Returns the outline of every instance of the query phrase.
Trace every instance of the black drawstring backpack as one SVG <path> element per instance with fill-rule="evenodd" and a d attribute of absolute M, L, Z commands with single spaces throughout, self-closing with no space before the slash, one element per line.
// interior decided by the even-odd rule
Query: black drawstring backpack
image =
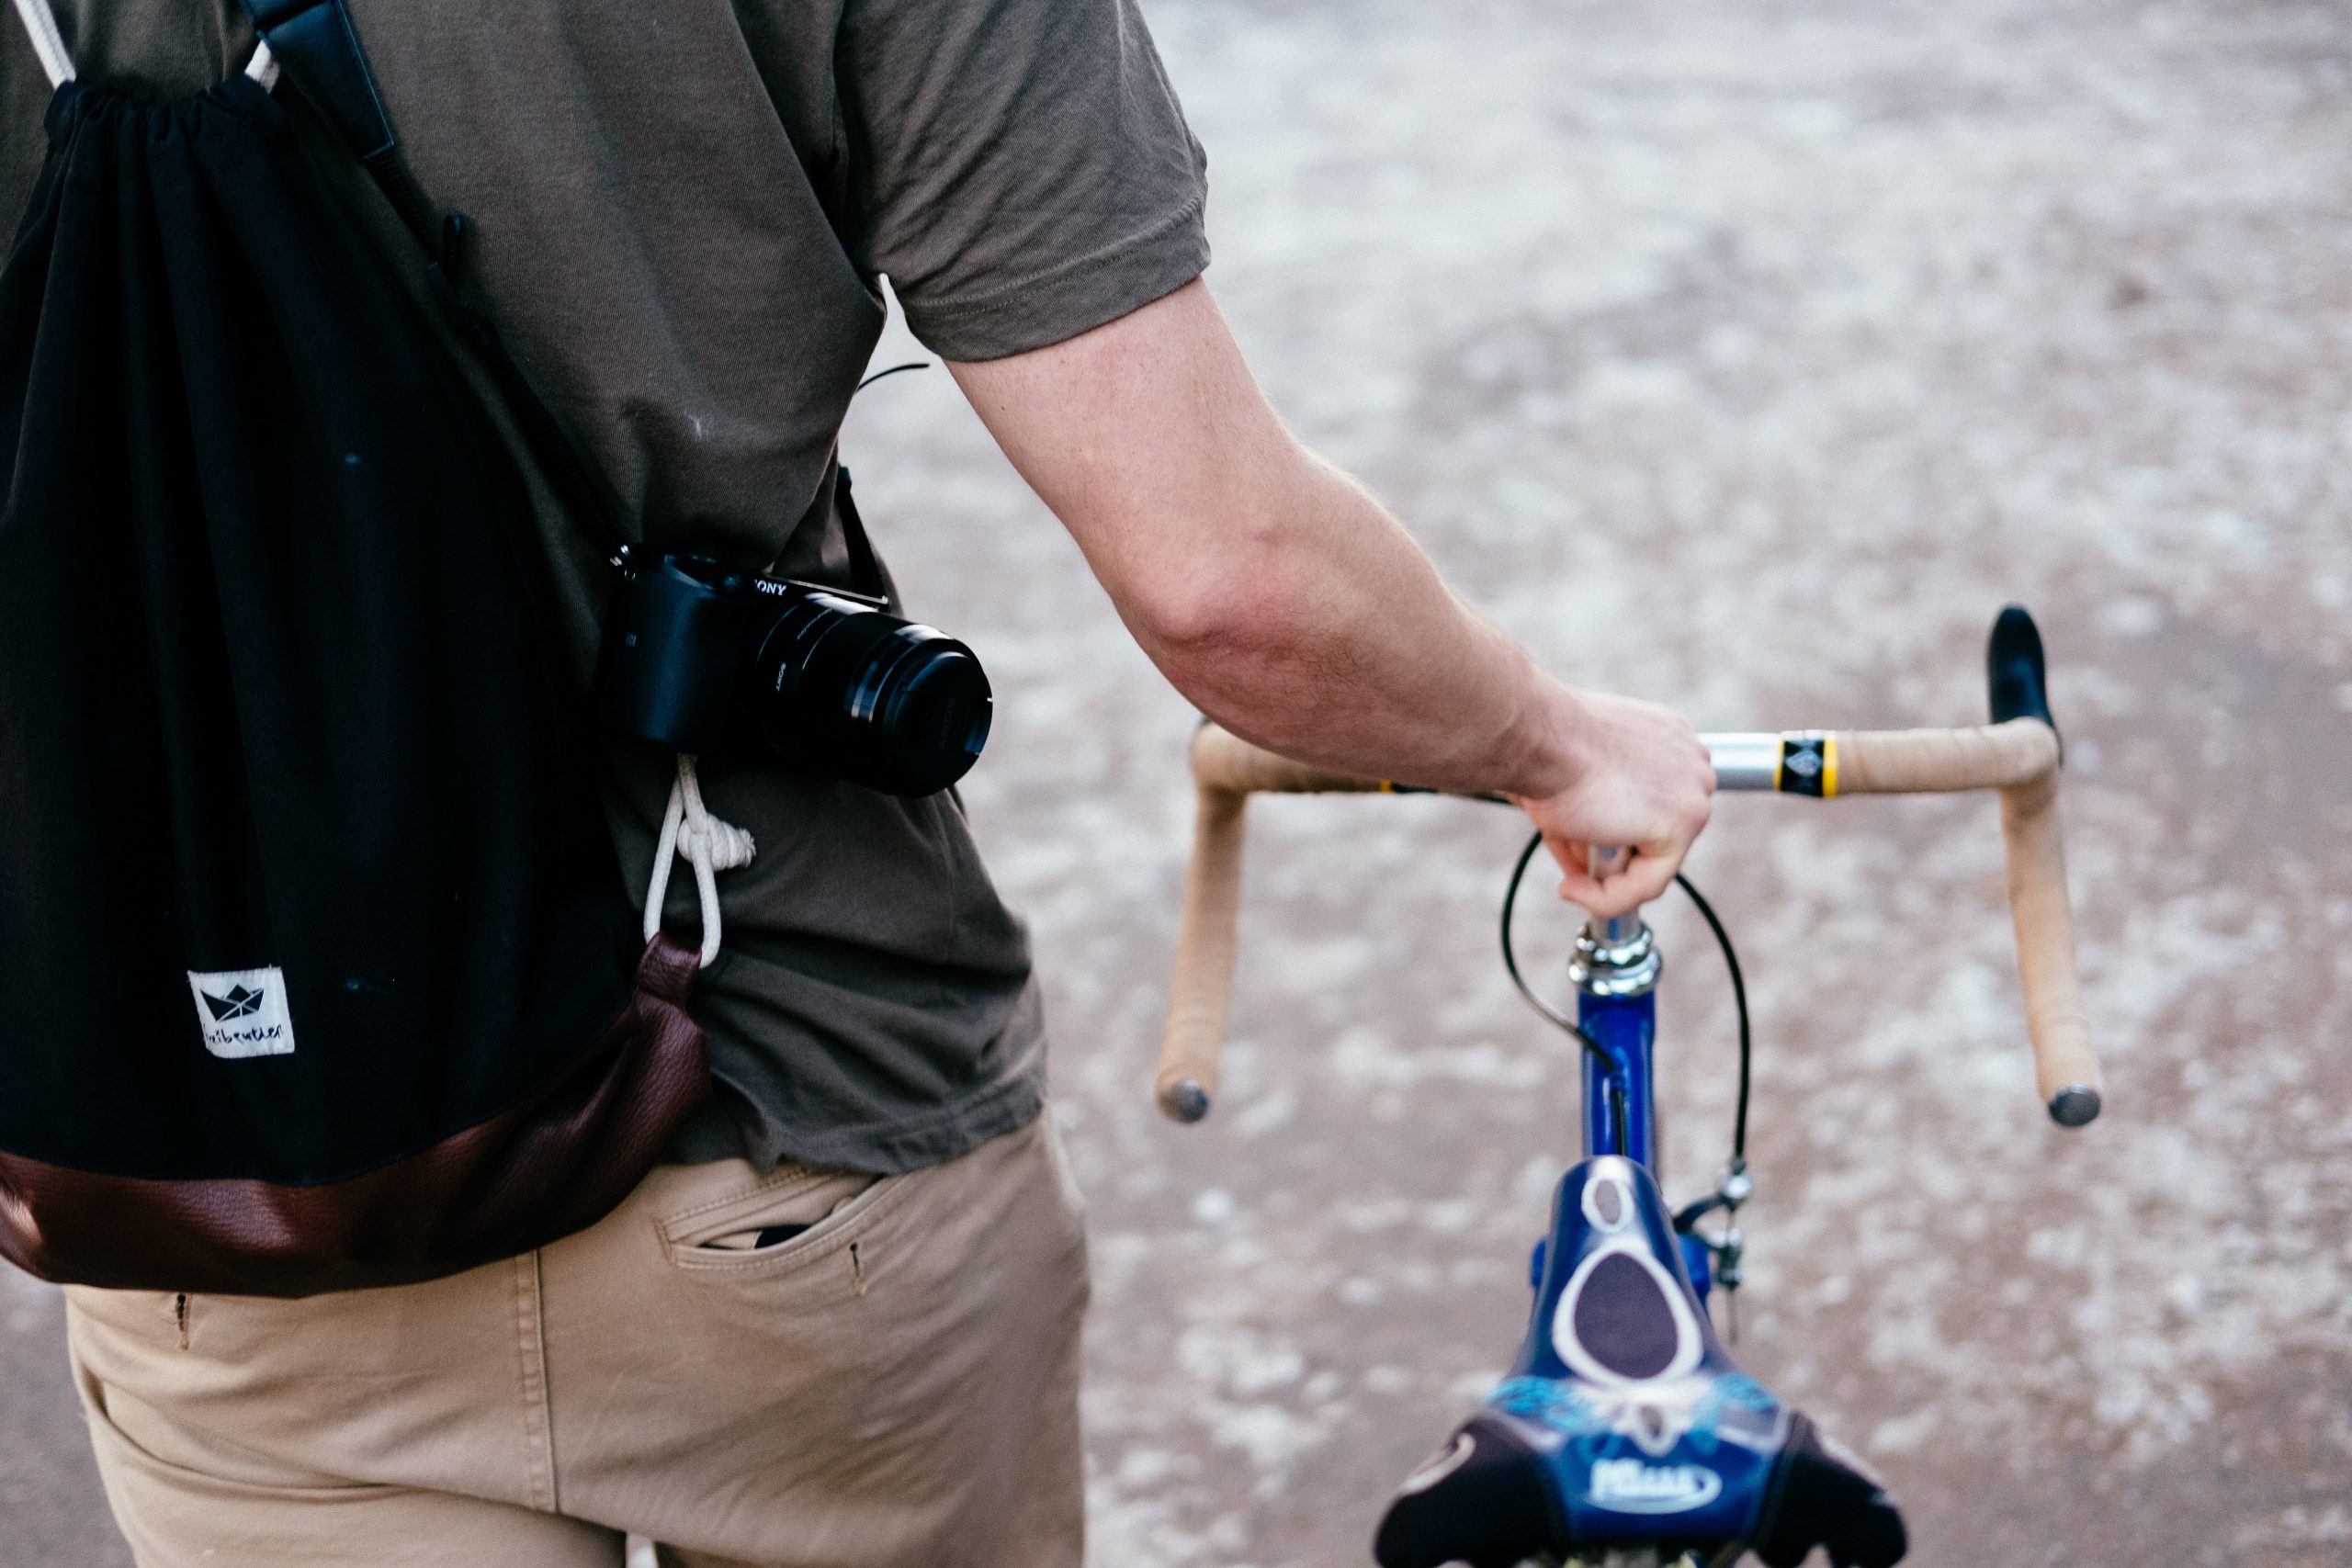
<path fill-rule="evenodd" d="M 600 814 L 582 698 L 563 668 L 525 479 L 485 409 L 398 273 L 312 164 L 270 86 L 280 63 L 418 233 L 439 297 L 481 352 L 541 468 L 586 526 L 609 531 L 552 421 L 456 288 L 457 222 L 439 225 L 401 164 L 341 0 L 248 0 L 266 43 L 249 72 L 187 99 L 157 103 L 77 80 L 44 6 L 22 6 L 53 81 L 47 162 L 0 280 L 0 1256 L 54 1281 L 284 1296 L 428 1278 L 526 1250 L 608 1213 L 708 1090 L 704 1038 L 682 1008 L 698 957 L 639 925 Z"/>

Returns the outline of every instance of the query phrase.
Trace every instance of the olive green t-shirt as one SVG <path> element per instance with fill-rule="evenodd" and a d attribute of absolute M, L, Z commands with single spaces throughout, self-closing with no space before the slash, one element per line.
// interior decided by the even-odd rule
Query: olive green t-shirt
<path fill-rule="evenodd" d="M 1131 0 L 348 0 L 406 160 L 436 204 L 470 222 L 469 284 L 644 538 L 797 576 L 846 582 L 846 557 L 832 506 L 836 435 L 885 319 L 878 278 L 887 274 L 917 338 L 948 359 L 1002 357 L 1067 339 L 1161 297 L 1204 268 L 1204 163 Z M 696 986 L 695 1010 L 710 1033 L 719 1095 L 673 1150 L 678 1157 L 792 1158 L 887 1173 L 946 1159 L 1029 1119 L 1043 1102 L 1043 1029 L 1023 929 L 995 893 L 953 795 L 904 801 L 752 762 L 709 760 L 702 775 L 712 811 L 755 835 L 757 860 L 721 877 L 726 947 Z M 253 34 L 232 0 L 52 0 L 81 75 L 161 96 L 192 92 L 245 65 Z M 21 212 L 39 168 L 48 84 L 14 15 L 0 12 L 0 212 Z M 609 747 L 612 814 L 624 874 L 642 889 L 672 773 L 666 755 L 621 741 Z M 576 669 L 585 680 L 611 570 L 551 506 L 541 522 Z M 665 928 L 690 942 L 699 929 L 690 874 L 678 868 Z M 391 246 L 403 243 L 385 207 L 373 218 Z M 346 166 L 356 201 L 380 201 Z M 322 162 L 340 155 L 312 127 Z"/>

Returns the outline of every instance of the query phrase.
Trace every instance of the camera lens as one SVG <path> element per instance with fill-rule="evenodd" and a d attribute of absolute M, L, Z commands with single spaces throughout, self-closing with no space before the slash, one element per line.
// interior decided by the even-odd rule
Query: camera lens
<path fill-rule="evenodd" d="M 845 597 L 796 583 L 761 644 L 753 662 L 754 725 L 769 745 L 787 759 L 870 788 L 902 795 L 926 795 L 950 786 L 967 773 L 985 745 L 992 714 L 991 689 L 975 655 L 960 641 Z"/>

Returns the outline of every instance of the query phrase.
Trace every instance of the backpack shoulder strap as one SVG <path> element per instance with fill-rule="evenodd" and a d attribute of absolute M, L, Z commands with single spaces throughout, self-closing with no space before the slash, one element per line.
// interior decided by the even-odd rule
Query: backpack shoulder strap
<path fill-rule="evenodd" d="M 522 435 L 572 517 L 613 564 L 626 566 L 632 549 L 611 514 L 589 464 L 503 344 L 490 316 L 464 301 L 460 271 L 465 227 L 458 214 L 441 218 L 399 152 L 398 141 L 344 0 L 241 0 L 262 39 L 263 47 L 360 163 L 424 251 L 435 296 L 481 355 L 505 399 Z"/>
<path fill-rule="evenodd" d="M 392 152 L 396 140 L 343 0 L 243 0 L 266 45 L 341 139 L 364 164 Z"/>
<path fill-rule="evenodd" d="M 430 258 L 443 260 L 444 239 L 431 204 L 398 153 L 398 142 L 344 0 L 242 0 L 266 50 L 379 187 Z"/>

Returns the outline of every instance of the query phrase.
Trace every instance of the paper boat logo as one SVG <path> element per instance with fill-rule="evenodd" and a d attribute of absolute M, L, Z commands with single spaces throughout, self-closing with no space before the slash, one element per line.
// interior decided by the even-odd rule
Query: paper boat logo
<path fill-rule="evenodd" d="M 215 1057 L 229 1060 L 290 1055 L 295 1049 L 285 977 L 281 970 L 274 966 L 244 971 L 188 974 L 200 1036 L 205 1049 Z"/>
<path fill-rule="evenodd" d="M 199 992 L 212 1018 L 217 1023 L 249 1017 L 258 1012 L 266 994 L 263 989 L 239 985 L 232 987 L 225 996 L 217 996 L 208 992 Z"/>

